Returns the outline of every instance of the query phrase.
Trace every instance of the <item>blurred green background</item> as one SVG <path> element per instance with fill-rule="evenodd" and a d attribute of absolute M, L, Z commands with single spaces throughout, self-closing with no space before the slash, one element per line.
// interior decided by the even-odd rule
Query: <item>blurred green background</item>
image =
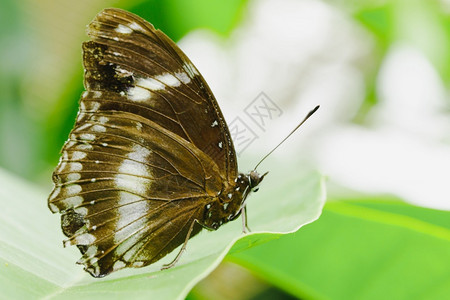
<path fill-rule="evenodd" d="M 264 145 L 279 139 L 280 132 L 287 132 L 314 104 L 321 104 L 322 108 L 303 135 L 278 152 L 287 159 L 301 155 L 309 168 L 318 169 L 330 177 L 328 202 L 320 219 L 293 234 L 227 257 L 222 265 L 192 290 L 188 299 L 450 299 L 450 193 L 447 186 L 450 176 L 450 103 L 448 95 L 450 80 L 450 1 L 442 0 L 341 1 L 287 0 L 221 1 L 217 0 L 115 1 L 0 1 L 0 168 L 51 191 L 51 171 L 57 164 L 60 149 L 74 123 L 82 87 L 81 43 L 87 38 L 83 29 L 102 8 L 114 6 L 129 10 L 148 20 L 181 45 L 209 82 L 229 121 L 263 89 L 284 111 L 283 120 L 273 124 L 267 132 L 258 132 Z M 241 157 L 244 163 L 267 152 L 267 148 L 257 142 Z"/>

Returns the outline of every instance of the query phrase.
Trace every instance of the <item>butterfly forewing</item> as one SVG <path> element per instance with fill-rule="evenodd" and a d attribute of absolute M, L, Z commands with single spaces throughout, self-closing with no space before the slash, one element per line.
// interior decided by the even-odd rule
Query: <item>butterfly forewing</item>
<path fill-rule="evenodd" d="M 68 237 L 64 244 L 78 245 L 83 255 L 79 262 L 94 276 L 99 277 L 124 267 L 139 267 L 153 263 L 183 243 L 194 220 L 204 219 L 205 207 L 223 190 L 234 183 L 237 173 L 235 153 L 226 124 L 215 100 L 206 83 L 191 62 L 167 36 L 139 17 L 118 9 L 107 9 L 98 14 L 89 26 L 88 33 L 93 40 L 83 44 L 86 89 L 80 101 L 80 109 L 75 126 L 62 150 L 62 156 L 53 176 L 55 186 L 49 198 L 49 207 L 54 212 L 62 212 L 62 230 Z M 196 223 L 190 236 L 194 235 L 202 228 Z"/>
<path fill-rule="evenodd" d="M 85 44 L 83 48 L 95 49 L 91 60 L 86 57 L 90 51 L 85 51 L 85 62 L 87 59 L 85 80 L 87 87 L 94 87 L 124 93 L 132 101 L 148 108 L 142 111 L 143 116 L 154 120 L 164 127 L 196 145 L 201 150 L 208 154 L 218 166 L 221 173 L 229 180 L 237 176 L 237 165 L 233 145 L 224 119 L 216 101 L 206 82 L 195 67 L 176 45 L 162 32 L 156 29 L 148 22 L 130 13 L 115 9 L 107 9 L 97 15 L 87 29 L 92 41 Z M 114 74 L 115 81 L 119 83 L 111 85 L 108 80 L 105 87 L 104 76 L 91 76 L 89 64 L 94 64 L 93 73 L 98 72 L 99 66 L 104 69 L 107 74 Z M 130 85 L 128 80 L 132 81 Z"/>

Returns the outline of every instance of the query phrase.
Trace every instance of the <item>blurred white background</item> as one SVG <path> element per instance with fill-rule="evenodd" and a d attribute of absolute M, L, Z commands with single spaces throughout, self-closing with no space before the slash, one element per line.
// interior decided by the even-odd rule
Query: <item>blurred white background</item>
<path fill-rule="evenodd" d="M 388 48 L 375 78 L 378 103 L 369 110 L 362 122 L 355 122 L 367 96 L 367 75 L 376 64 L 377 57 L 374 36 L 342 11 L 324 2 L 309 0 L 285 0 L 282 5 L 277 0 L 258 0 L 251 3 L 242 25 L 233 32 L 231 39 L 225 40 L 208 31 L 200 30 L 191 33 L 181 40 L 180 45 L 206 78 L 217 98 L 229 123 L 236 116 L 242 116 L 244 108 L 263 90 L 282 110 L 283 115 L 270 121 L 264 133 L 252 123 L 247 123 L 260 137 L 246 149 L 244 155 L 251 153 L 265 154 L 294 127 L 314 105 L 320 104 L 321 108 L 308 123 L 274 154 L 280 157 L 301 157 L 329 177 L 330 184 L 369 194 L 393 194 L 411 203 L 431 208 L 450 209 L 450 190 L 447 185 L 450 178 L 450 124 L 447 89 L 427 56 L 413 43 L 400 38 Z M 421 32 L 425 39 L 429 33 Z"/>

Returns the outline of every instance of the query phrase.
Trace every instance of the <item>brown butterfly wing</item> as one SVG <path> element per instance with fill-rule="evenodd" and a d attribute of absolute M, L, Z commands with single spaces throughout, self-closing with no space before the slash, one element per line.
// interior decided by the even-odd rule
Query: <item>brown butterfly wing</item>
<path fill-rule="evenodd" d="M 178 47 L 175 43 L 162 32 L 154 28 L 150 23 L 135 15 L 119 9 L 106 9 L 96 16 L 89 26 L 88 33 L 93 40 L 92 44 L 101 47 L 103 58 L 102 63 L 113 64 L 100 67 L 111 69 L 110 73 L 118 73 L 118 79 L 122 82 L 131 73 L 137 88 L 128 91 L 132 98 L 141 99 L 142 104 L 149 107 L 150 111 L 141 112 L 143 116 L 153 120 L 162 126 L 186 140 L 191 142 L 213 159 L 219 167 L 220 172 L 228 180 L 234 179 L 237 174 L 237 167 L 236 156 L 228 128 L 218 105 L 208 85 L 190 60 Z M 96 85 L 105 83 L 105 81 L 97 81 L 94 76 L 86 76 L 86 86 L 95 89 Z M 120 82 L 116 91 L 122 92 L 123 88 Z M 110 82 L 107 82 L 107 88 L 111 88 Z M 150 96 L 150 100 L 146 101 L 146 95 Z"/>
<path fill-rule="evenodd" d="M 83 254 L 79 262 L 94 276 L 99 277 L 124 267 L 139 267 L 153 263 L 183 243 L 192 222 L 203 218 L 206 205 L 236 176 L 236 165 L 235 154 L 227 127 L 215 100 L 206 84 L 196 69 L 172 41 L 150 24 L 138 17 L 119 9 L 108 9 L 101 12 L 90 25 L 88 31 L 93 40 L 83 44 L 86 90 L 80 101 L 80 109 L 75 126 L 62 150 L 62 156 L 53 176 L 55 186 L 49 198 L 49 207 L 54 212 L 62 212 L 62 231 L 70 238 L 64 243 L 78 246 Z M 192 236 L 202 229 L 196 223 Z"/>

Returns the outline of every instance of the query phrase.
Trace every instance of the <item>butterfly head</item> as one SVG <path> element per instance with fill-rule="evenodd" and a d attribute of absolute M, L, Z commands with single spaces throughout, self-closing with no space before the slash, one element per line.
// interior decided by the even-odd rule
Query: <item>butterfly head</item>
<path fill-rule="evenodd" d="M 259 189 L 259 184 L 268 173 L 269 172 L 264 173 L 263 175 L 259 174 L 256 170 L 253 170 L 247 175 L 249 180 L 249 187 L 252 192 L 257 192 Z"/>

